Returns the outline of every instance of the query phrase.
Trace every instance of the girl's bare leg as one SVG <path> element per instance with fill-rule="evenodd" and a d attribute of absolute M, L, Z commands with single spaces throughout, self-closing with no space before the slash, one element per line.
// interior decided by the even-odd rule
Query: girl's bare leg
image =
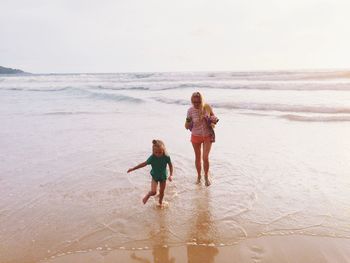
<path fill-rule="evenodd" d="M 198 177 L 197 178 L 197 183 L 200 183 L 201 179 L 201 143 L 192 143 L 195 154 L 195 164 L 197 172 Z"/>
<path fill-rule="evenodd" d="M 149 198 L 152 196 L 156 195 L 157 191 L 157 187 L 158 183 L 152 179 L 151 186 L 151 191 L 148 192 L 145 196 L 142 201 L 143 201 L 144 204 L 146 204 Z"/>
<path fill-rule="evenodd" d="M 206 186 L 210 186 L 211 182 L 208 175 L 209 171 L 209 154 L 211 149 L 212 143 L 213 142 L 204 142 L 203 147 L 203 161 L 204 165 L 205 181 Z"/>
<path fill-rule="evenodd" d="M 166 181 L 162 181 L 164 182 L 160 182 L 160 188 L 159 192 L 160 190 L 159 199 L 159 204 L 162 205 L 163 197 L 164 197 L 164 193 L 166 185 Z"/>

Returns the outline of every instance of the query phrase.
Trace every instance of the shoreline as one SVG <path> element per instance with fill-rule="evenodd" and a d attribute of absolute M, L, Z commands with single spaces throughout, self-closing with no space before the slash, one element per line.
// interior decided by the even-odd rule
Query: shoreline
<path fill-rule="evenodd" d="M 255 238 L 250 238 L 240 241 L 236 245 L 226 246 L 196 245 L 191 244 L 172 247 L 160 246 L 147 249 L 136 249 L 130 250 L 124 249 L 98 248 L 94 250 L 72 252 L 68 252 L 63 255 L 40 261 L 48 263 L 99 262 L 111 263 L 120 262 L 126 263 L 147 262 L 173 263 L 177 262 L 202 263 L 211 263 L 218 262 L 222 263 L 237 262 L 243 263 L 248 262 L 266 262 L 271 263 L 298 262 L 309 263 L 313 262 L 317 263 L 326 262 L 350 262 L 350 239 L 342 238 L 299 235 L 291 235 L 289 236 L 266 236 Z"/>

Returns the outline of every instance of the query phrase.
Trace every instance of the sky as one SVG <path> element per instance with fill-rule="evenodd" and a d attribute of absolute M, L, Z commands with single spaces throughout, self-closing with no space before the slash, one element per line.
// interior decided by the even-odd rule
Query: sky
<path fill-rule="evenodd" d="M 344 0 L 174 0 L 0 0 L 0 66 L 18 68 L 34 73 L 84 73 L 171 71 L 220 71 L 330 69 L 348 69 L 350 65 L 350 15 L 350 1 Z"/>

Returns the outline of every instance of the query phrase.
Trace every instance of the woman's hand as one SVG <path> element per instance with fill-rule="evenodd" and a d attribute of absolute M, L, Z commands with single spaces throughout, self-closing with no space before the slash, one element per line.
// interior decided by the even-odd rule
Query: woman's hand
<path fill-rule="evenodd" d="M 217 123 L 219 120 L 215 115 L 211 115 L 213 116 L 210 116 L 210 119 L 212 123 L 217 124 Z"/>
<path fill-rule="evenodd" d="M 186 129 L 192 130 L 193 123 L 192 122 L 192 118 L 191 117 L 187 117 L 186 119 L 185 126 Z"/>
<path fill-rule="evenodd" d="M 128 169 L 127 173 L 129 173 L 133 171 L 134 169 L 135 168 L 131 168 L 129 169 Z"/>
<path fill-rule="evenodd" d="M 170 175 L 168 178 L 168 179 L 171 183 L 173 179 L 172 177 L 174 176 Z"/>

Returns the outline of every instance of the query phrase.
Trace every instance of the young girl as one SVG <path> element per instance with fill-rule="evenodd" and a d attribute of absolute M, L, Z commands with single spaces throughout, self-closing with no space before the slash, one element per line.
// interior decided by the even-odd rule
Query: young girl
<path fill-rule="evenodd" d="M 170 157 L 167 153 L 164 143 L 160 140 L 152 140 L 153 147 L 152 148 L 153 154 L 148 158 L 146 162 L 141 163 L 133 168 L 131 168 L 126 172 L 130 173 L 130 172 L 143 167 L 150 164 L 152 168 L 150 173 L 152 177 L 151 190 L 147 193 L 143 199 L 143 203 L 146 204 L 146 203 L 150 197 L 156 195 L 157 191 L 158 181 L 160 186 L 159 195 L 159 205 L 162 206 L 163 196 L 164 198 L 164 192 L 166 185 L 167 175 L 167 171 L 166 166 L 169 165 L 170 175 L 168 179 L 172 181 L 173 172 L 173 168 Z"/>

